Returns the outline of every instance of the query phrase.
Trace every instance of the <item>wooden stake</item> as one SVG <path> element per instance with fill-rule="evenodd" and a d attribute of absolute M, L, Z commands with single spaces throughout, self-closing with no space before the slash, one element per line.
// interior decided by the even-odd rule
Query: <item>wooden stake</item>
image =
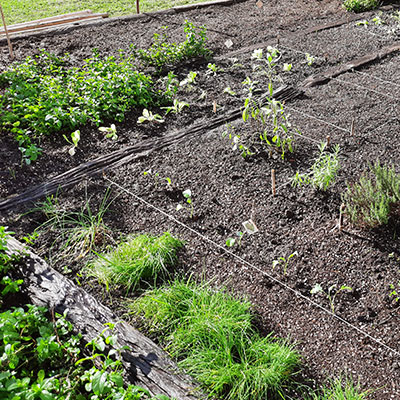
<path fill-rule="evenodd" d="M 213 112 L 216 113 L 217 111 L 217 104 L 215 100 L 213 102 Z"/>
<path fill-rule="evenodd" d="M 345 204 L 341 204 L 340 209 L 339 219 L 338 226 L 339 231 L 341 231 L 343 227 L 343 221 L 345 208 Z"/>
<path fill-rule="evenodd" d="M 137 14 L 140 14 L 140 9 L 139 4 L 140 0 L 136 0 L 136 4 Z"/>
<path fill-rule="evenodd" d="M 353 117 L 351 124 L 351 136 L 354 137 L 355 126 L 354 125 L 354 119 Z"/>
<path fill-rule="evenodd" d="M 273 168 L 271 171 L 271 177 L 272 189 L 272 193 L 274 197 L 276 194 L 276 182 L 275 171 Z"/>
<path fill-rule="evenodd" d="M 331 138 L 329 135 L 326 137 L 327 146 L 329 147 L 330 146 Z"/>
<path fill-rule="evenodd" d="M 0 11 L 4 28 L 5 33 L 7 38 L 8 46 L 10 55 L 10 59 L 13 60 L 14 58 L 14 56 L 11 42 L 9 34 L 7 28 L 3 11 L 1 4 L 0 5 Z"/>

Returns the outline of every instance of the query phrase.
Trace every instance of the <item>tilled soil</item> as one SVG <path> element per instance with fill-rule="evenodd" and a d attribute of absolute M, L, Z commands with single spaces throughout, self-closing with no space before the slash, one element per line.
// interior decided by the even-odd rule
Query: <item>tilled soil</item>
<path fill-rule="evenodd" d="M 399 55 L 395 53 L 357 71 L 347 72 L 323 85 L 304 89 L 303 95 L 284 104 L 293 124 L 304 136 L 296 139 L 295 152 L 284 159 L 253 144 L 255 155 L 243 159 L 223 134 L 224 126 L 136 161 L 76 186 L 60 195 L 60 202 L 72 209 L 79 209 L 88 197 L 95 203 L 100 201 L 109 185 L 117 197 L 104 219 L 115 235 L 142 232 L 161 233 L 167 230 L 187 241 L 180 267 L 187 273 L 210 280 L 217 286 L 228 287 L 238 294 L 248 296 L 255 306 L 261 329 L 293 340 L 302 354 L 305 367 L 304 379 L 317 382 L 342 373 L 350 374 L 365 389 L 379 389 L 370 396 L 376 399 L 400 399 L 399 325 L 400 307 L 389 285 L 400 286 L 399 222 L 393 217 L 387 227 L 372 231 L 355 228 L 346 219 L 342 232 L 337 227 L 341 197 L 347 183 L 357 180 L 369 163 L 376 160 L 397 165 L 400 158 L 396 135 L 399 129 Z M 118 128 L 118 142 L 105 141 L 95 127 L 84 127 L 77 155 L 72 158 L 67 153 L 68 146 L 58 140 L 42 144 L 44 155 L 31 167 L 21 166 L 17 147 L 6 133 L 2 141 L 3 156 L 0 162 L 0 196 L 4 198 L 43 181 L 85 161 L 148 138 L 171 134 L 200 122 L 207 124 L 213 118 L 243 105 L 243 80 L 252 74 L 252 49 L 276 44 L 281 52 L 280 69 L 284 62 L 294 64 L 291 72 L 280 72 L 275 84 L 299 85 L 306 78 L 397 42 L 398 24 L 388 9 L 380 16 L 387 24 L 377 25 L 371 21 L 376 12 L 361 15 L 360 20 L 369 19 L 370 25 L 356 25 L 342 9 L 339 1 L 266 2 L 261 9 L 252 0 L 221 8 L 216 6 L 175 15 L 152 16 L 140 21 L 118 20 L 99 27 L 81 28 L 63 35 L 15 41 L 14 48 L 19 59 L 35 54 L 41 48 L 60 54 L 69 52 L 78 65 L 97 47 L 102 54 L 117 54 L 118 49 L 128 49 L 132 42 L 143 48 L 150 44 L 153 33 L 166 25 L 172 40 L 182 40 L 182 22 L 187 19 L 198 25 L 206 24 L 209 48 L 213 50 L 215 63 L 223 69 L 215 75 L 207 72 L 207 61 L 183 66 L 175 71 L 181 79 L 191 70 L 198 71 L 198 83 L 193 91 L 179 91 L 179 98 L 189 102 L 189 109 L 158 126 L 137 126 L 136 121 L 142 110 L 132 111 Z M 288 183 L 297 170 L 305 173 L 318 153 L 318 143 L 329 137 L 332 144 L 340 144 L 341 169 L 335 186 L 323 193 L 310 188 L 294 188 Z M 43 217 L 35 213 L 18 218 L 19 209 L 1 216 L 2 222 L 21 233 L 31 232 Z M 226 248 L 225 241 L 242 229 L 242 222 L 251 218 L 256 223 L 259 233 L 244 236 L 240 247 Z M 254 126 L 239 119 L 232 124 L 247 144 L 254 141 Z M 193 195 L 194 217 L 176 211 L 177 204 L 185 202 L 181 192 L 190 188 Z M 318 282 L 326 292 L 334 284 L 334 316 L 327 296 L 309 293 Z M 49 247 L 57 233 L 39 239 L 36 249 L 51 257 Z M 345 21 L 337 26 L 310 33 L 306 29 L 341 20 Z M 296 253 L 284 268 L 284 262 L 272 269 L 274 260 Z M 271 194 L 271 169 L 276 170 L 277 196 Z M 75 277 L 81 264 L 71 263 L 71 277 Z M 143 172 L 149 170 L 160 174 L 157 182 Z M 312 65 L 306 63 L 305 52 L 316 57 Z M 232 97 L 223 92 L 228 85 L 238 94 Z M 8 61 L 4 49 L 0 62 L 5 67 Z M 172 186 L 167 187 L 161 177 L 171 178 Z M 343 284 L 353 289 L 336 292 Z M 113 299 L 113 307 L 119 311 L 118 299 Z M 229 49 L 225 43 L 229 38 L 233 44 Z M 265 77 L 259 76 L 260 83 L 266 85 Z M 63 270 L 65 261 L 55 265 Z M 97 292 L 96 286 L 87 289 Z"/>

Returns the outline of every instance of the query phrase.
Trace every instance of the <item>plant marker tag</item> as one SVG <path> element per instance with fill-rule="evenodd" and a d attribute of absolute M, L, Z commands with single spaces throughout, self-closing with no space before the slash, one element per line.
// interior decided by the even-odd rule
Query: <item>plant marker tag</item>
<path fill-rule="evenodd" d="M 274 197 L 276 194 L 276 184 L 275 169 L 272 169 L 271 172 L 271 179 L 272 193 Z"/>
<path fill-rule="evenodd" d="M 213 112 L 216 113 L 217 111 L 217 104 L 215 100 L 213 102 Z"/>
<path fill-rule="evenodd" d="M 263 2 L 260 0 L 258 0 L 256 4 L 259 9 L 261 9 L 263 6 Z"/>
<path fill-rule="evenodd" d="M 260 231 L 258 229 L 257 227 L 252 219 L 250 219 L 242 223 L 243 226 L 248 234 L 251 235 L 256 233 Z"/>
<path fill-rule="evenodd" d="M 225 45 L 228 49 L 232 47 L 233 45 L 233 43 L 231 39 L 227 39 L 229 40 L 226 40 L 224 44 L 225 44 Z"/>

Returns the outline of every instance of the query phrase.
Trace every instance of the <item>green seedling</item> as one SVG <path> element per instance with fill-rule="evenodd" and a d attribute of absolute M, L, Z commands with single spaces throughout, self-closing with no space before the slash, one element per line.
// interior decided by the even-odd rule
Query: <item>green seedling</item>
<path fill-rule="evenodd" d="M 343 4 L 344 8 L 348 11 L 359 12 L 369 11 L 370 10 L 376 8 L 380 5 L 381 1 L 379 0 L 344 0 Z"/>
<path fill-rule="evenodd" d="M 179 211 L 183 209 L 187 210 L 189 212 L 189 216 L 192 220 L 194 213 L 194 207 L 192 198 L 192 194 L 190 189 L 187 189 L 183 191 L 182 194 L 186 200 L 187 205 L 178 204 L 176 208 L 177 211 Z"/>
<path fill-rule="evenodd" d="M 232 91 L 231 87 L 226 87 L 223 92 L 224 93 L 226 93 L 232 96 L 236 96 L 237 94 L 233 89 Z"/>
<path fill-rule="evenodd" d="M 147 122 L 152 123 L 163 123 L 164 121 L 164 119 L 158 114 L 153 114 L 152 112 L 145 108 L 143 111 L 142 116 L 139 117 L 137 123 L 140 124 Z"/>
<path fill-rule="evenodd" d="M 297 171 L 295 176 L 292 179 L 292 186 L 296 187 L 297 186 L 310 185 L 316 189 L 325 191 L 334 184 L 340 167 L 340 164 L 338 156 L 340 151 L 339 145 L 335 145 L 333 154 L 326 152 L 327 143 L 323 142 L 319 147 L 320 152 L 319 156 L 315 161 L 311 168 L 310 172 L 301 174 Z"/>
<path fill-rule="evenodd" d="M 110 139 L 113 140 L 117 140 L 118 138 L 117 132 L 115 124 L 111 124 L 111 126 L 109 127 L 99 127 L 99 131 L 105 133 L 105 137 Z"/>
<path fill-rule="evenodd" d="M 308 66 L 312 66 L 316 59 L 316 58 L 308 53 L 305 53 L 306 62 Z"/>
<path fill-rule="evenodd" d="M 373 21 L 375 25 L 381 25 L 385 24 L 385 21 L 383 21 L 380 15 L 376 15 L 372 20 L 372 23 Z"/>
<path fill-rule="evenodd" d="M 367 27 L 369 24 L 370 23 L 366 20 L 360 20 L 362 21 L 358 21 L 354 24 L 357 26 L 363 26 Z"/>
<path fill-rule="evenodd" d="M 290 72 L 292 69 L 292 64 L 288 63 L 284 63 L 284 64 L 282 68 L 283 71 L 286 72 Z"/>
<path fill-rule="evenodd" d="M 252 219 L 243 222 L 242 225 L 244 228 L 244 232 L 240 231 L 236 233 L 236 234 L 238 238 L 229 238 L 226 240 L 226 244 L 228 247 L 232 247 L 237 243 L 240 249 L 241 245 L 241 242 L 245 234 L 252 235 L 258 232 L 260 232 L 259 231 L 256 225 Z"/>
<path fill-rule="evenodd" d="M 74 156 L 75 152 L 76 154 L 76 149 L 80 140 L 80 132 L 81 131 L 77 130 L 73 132 L 72 132 L 70 136 L 71 136 L 71 140 L 68 139 L 66 135 L 63 135 L 64 139 L 70 144 L 73 146 L 68 150 L 68 151 L 71 156 Z"/>
<path fill-rule="evenodd" d="M 390 284 L 391 294 L 390 292 L 389 297 L 393 297 L 395 302 L 399 302 L 400 298 L 400 280 L 397 285 L 397 286 L 393 284 Z"/>
<path fill-rule="evenodd" d="M 182 86 L 186 86 L 186 88 L 188 91 L 192 90 L 196 82 L 197 73 L 193 71 L 190 71 L 185 79 L 180 82 L 179 86 L 184 87 Z"/>
<path fill-rule="evenodd" d="M 298 256 L 298 252 L 296 251 L 295 251 L 286 258 L 282 256 L 272 262 L 272 269 L 274 270 L 276 266 L 283 265 L 283 269 L 284 275 L 286 275 L 287 269 L 291 259 L 296 256 Z"/>
<path fill-rule="evenodd" d="M 26 165 L 30 165 L 32 161 L 36 161 L 38 157 L 42 154 L 42 149 L 38 147 L 34 144 L 30 144 L 29 146 L 23 147 L 24 146 L 19 147 L 19 151 L 20 150 L 22 154 L 21 165 L 22 165 L 24 161 Z"/>
<path fill-rule="evenodd" d="M 237 243 L 240 249 L 241 245 L 241 241 L 242 239 L 245 234 L 245 232 L 237 231 L 236 234 L 237 238 L 231 238 L 231 237 L 226 240 L 226 246 L 228 247 L 232 247 Z"/>
<path fill-rule="evenodd" d="M 159 173 L 157 171 L 153 171 L 150 169 L 148 170 L 143 172 L 143 175 L 146 176 L 152 177 L 154 182 L 155 187 L 157 190 L 160 182 L 161 181 L 166 181 L 167 187 L 171 187 L 172 186 L 172 182 L 171 178 L 167 177 L 161 177 Z"/>
<path fill-rule="evenodd" d="M 207 68 L 206 75 L 217 75 L 218 72 L 222 72 L 224 71 L 223 68 L 217 66 L 216 64 L 208 63 Z"/>
<path fill-rule="evenodd" d="M 170 112 L 177 114 L 181 112 L 184 108 L 185 107 L 189 107 L 189 103 L 188 103 L 184 101 L 179 101 L 178 99 L 174 99 L 173 104 L 172 106 L 165 107 L 161 107 L 161 109 L 165 109 L 166 111 L 166 115 Z"/>
<path fill-rule="evenodd" d="M 352 288 L 348 286 L 342 285 L 338 290 L 334 291 L 337 285 L 335 284 L 330 286 L 327 291 L 324 291 L 321 285 L 317 283 L 311 290 L 310 293 L 312 294 L 316 294 L 320 293 L 324 294 L 327 298 L 330 304 L 330 307 L 333 314 L 335 314 L 335 307 L 334 302 L 336 297 L 340 292 L 345 291 L 350 291 L 350 293 L 353 289 Z"/>
<path fill-rule="evenodd" d="M 226 128 L 222 133 L 222 137 L 225 138 L 227 137 L 231 142 L 233 152 L 234 151 L 239 151 L 241 156 L 245 158 L 254 154 L 244 142 L 240 134 L 239 134 L 235 132 L 235 128 L 230 124 L 226 124 Z"/>

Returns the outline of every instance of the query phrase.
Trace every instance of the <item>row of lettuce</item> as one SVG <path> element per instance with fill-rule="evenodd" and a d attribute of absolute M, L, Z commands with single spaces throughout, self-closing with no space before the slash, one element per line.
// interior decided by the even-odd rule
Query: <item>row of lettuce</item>
<path fill-rule="evenodd" d="M 289 391 L 303 389 L 302 399 L 314 400 L 341 399 L 358 400 L 368 397 L 368 392 L 361 392 L 358 386 L 343 378 L 332 380 L 329 385 L 315 392 L 305 391 L 304 385 L 299 385 L 301 374 L 301 357 L 295 346 L 287 340 L 277 338 L 272 334 L 264 336 L 256 329 L 252 306 L 247 300 L 238 298 L 224 290 L 216 290 L 204 282 L 196 283 L 194 279 L 175 278 L 169 281 L 171 269 L 178 261 L 179 251 L 185 244 L 168 233 L 159 236 L 137 235 L 122 242 L 113 249 L 98 255 L 89 263 L 85 272 L 104 284 L 111 296 L 113 289 L 121 288 L 131 295 L 140 292 L 140 296 L 128 303 L 127 312 L 147 334 L 156 337 L 165 350 L 177 361 L 179 366 L 196 379 L 209 398 L 256 400 L 279 396 L 283 399 Z M 67 315 L 52 317 L 45 308 L 24 304 L 6 309 L 6 298 L 19 289 L 23 282 L 15 277 L 14 265 L 24 262 L 24 254 L 10 255 L 7 244 L 10 233 L 2 226 L 0 232 L 1 288 L 0 341 L 0 394 L 3 399 L 138 399 L 151 397 L 144 389 L 123 383 L 121 363 L 117 355 L 106 353 L 104 343 L 113 344 L 114 335 L 101 335 L 83 348 L 79 335 L 74 335 Z M 142 290 L 144 282 L 150 289 Z"/>

